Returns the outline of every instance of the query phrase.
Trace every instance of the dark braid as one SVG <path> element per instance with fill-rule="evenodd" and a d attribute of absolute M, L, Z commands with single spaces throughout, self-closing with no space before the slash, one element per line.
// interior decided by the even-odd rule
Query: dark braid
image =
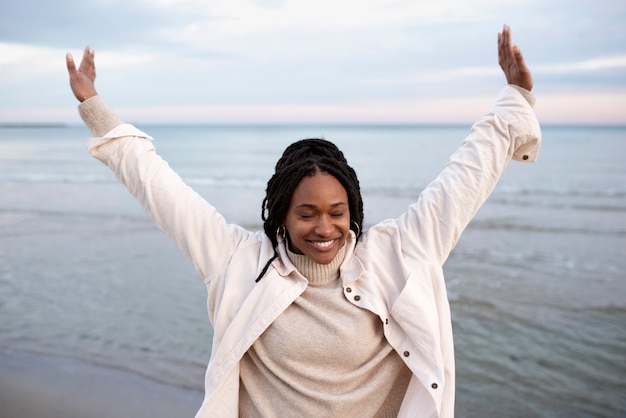
<path fill-rule="evenodd" d="M 326 140 L 313 138 L 300 140 L 287 147 L 276 165 L 274 174 L 267 184 L 266 195 L 262 203 L 262 210 L 261 215 L 264 222 L 264 230 L 276 249 L 277 244 L 276 232 L 283 223 L 286 217 L 294 190 L 305 176 L 312 176 L 319 172 L 324 172 L 333 176 L 340 182 L 347 192 L 350 215 L 350 227 L 359 237 L 362 229 L 363 217 L 363 205 L 358 178 L 354 170 L 349 165 L 342 152 L 332 143 Z M 267 265 L 257 282 L 266 271 Z"/>

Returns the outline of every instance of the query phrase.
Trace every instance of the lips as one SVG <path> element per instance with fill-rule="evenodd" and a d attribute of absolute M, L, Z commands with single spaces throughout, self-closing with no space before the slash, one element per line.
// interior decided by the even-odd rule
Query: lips
<path fill-rule="evenodd" d="M 308 243 L 312 246 L 322 251 L 330 249 L 338 240 L 339 239 L 331 239 L 333 240 L 319 241 L 313 241 L 309 240 Z"/>

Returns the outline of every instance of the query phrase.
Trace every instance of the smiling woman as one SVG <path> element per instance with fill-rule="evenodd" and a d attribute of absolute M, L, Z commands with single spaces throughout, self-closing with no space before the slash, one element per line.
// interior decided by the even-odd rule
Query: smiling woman
<path fill-rule="evenodd" d="M 68 53 L 67 66 L 73 93 L 81 103 L 78 110 L 94 137 L 89 142 L 90 153 L 109 167 L 192 262 L 207 287 L 209 316 L 214 330 L 212 350 L 205 377 L 205 398 L 196 417 L 223 416 L 374 417 L 451 417 L 454 413 L 455 379 L 452 327 L 442 267 L 470 220 L 492 192 L 504 168 L 511 159 L 528 162 L 536 161 L 541 140 L 540 129 L 532 109 L 532 78 L 519 49 L 511 43 L 510 30 L 506 25 L 498 36 L 498 60 L 508 82 L 487 115 L 476 123 L 449 163 L 404 214 L 363 231 L 363 204 L 358 178 L 341 151 L 331 142 L 320 139 L 299 140 L 287 147 L 277 163 L 261 205 L 264 234 L 228 224 L 218 210 L 188 186 L 157 153 L 149 135 L 119 119 L 96 92 L 94 52 L 86 47 L 79 69 Z"/>

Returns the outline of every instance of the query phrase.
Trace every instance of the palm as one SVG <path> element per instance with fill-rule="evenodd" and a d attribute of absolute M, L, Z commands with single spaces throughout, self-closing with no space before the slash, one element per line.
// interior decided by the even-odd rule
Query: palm
<path fill-rule="evenodd" d="M 66 62 L 69 75 L 71 88 L 76 98 L 81 102 L 97 94 L 94 83 L 96 75 L 94 56 L 94 51 L 87 46 L 84 51 L 82 60 L 78 69 L 77 70 L 73 58 L 71 54 L 67 54 L 66 58 Z"/>
<path fill-rule="evenodd" d="M 499 64 L 505 74 L 508 83 L 517 85 L 528 90 L 532 90 L 533 84 L 532 75 L 525 62 L 523 56 L 519 47 L 511 44 L 511 37 L 510 28 L 505 25 L 502 32 L 498 34 L 498 50 Z"/>

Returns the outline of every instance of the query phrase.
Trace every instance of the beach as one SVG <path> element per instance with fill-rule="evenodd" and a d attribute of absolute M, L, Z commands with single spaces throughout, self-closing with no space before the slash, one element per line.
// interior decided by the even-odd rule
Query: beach
<path fill-rule="evenodd" d="M 71 358 L 35 355 L 22 352 L 0 351 L 0 405 L 3 418 L 23 418 L 34 417 L 57 418 L 97 418 L 120 417 L 148 418 L 159 417 L 168 418 L 193 417 L 202 400 L 202 392 L 200 391 L 167 385 L 139 375 L 122 371 L 106 366 L 100 366 Z"/>
<path fill-rule="evenodd" d="M 83 140 L 89 135 L 84 127 L 0 128 L 0 417 L 192 417 L 202 401 L 204 372 L 210 356 L 212 333 L 206 310 L 206 287 L 189 262 L 152 222 L 106 168 L 87 154 Z M 457 417 L 621 417 L 626 415 L 626 224 L 626 168 L 621 157 L 626 151 L 626 128 L 545 127 L 544 146 L 537 164 L 511 163 L 496 190 L 470 224 L 444 267 L 452 313 L 457 369 Z M 260 210 L 265 184 L 283 147 L 294 139 L 321 135 L 338 143 L 359 174 L 365 205 L 365 226 L 401 213 L 445 164 L 469 127 L 268 126 L 264 127 L 201 126 L 141 126 L 154 137 L 157 149 L 193 188 L 217 207 L 227 220 L 250 229 L 261 229 Z"/>

